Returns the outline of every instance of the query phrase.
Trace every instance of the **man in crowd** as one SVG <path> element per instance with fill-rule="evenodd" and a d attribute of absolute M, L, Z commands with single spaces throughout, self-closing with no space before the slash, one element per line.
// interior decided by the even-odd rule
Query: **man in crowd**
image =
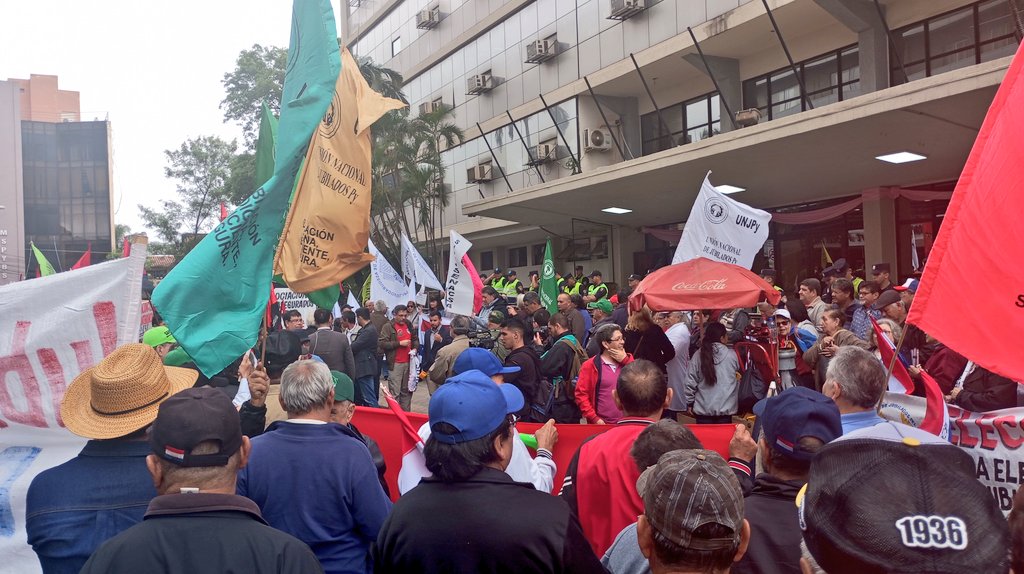
<path fill-rule="evenodd" d="M 824 312 L 829 306 L 820 298 L 821 284 L 817 279 L 809 278 L 801 281 L 799 289 L 799 299 L 806 309 L 810 321 L 814 324 L 819 336 L 824 333 L 822 323 L 822 316 Z"/>
<path fill-rule="evenodd" d="M 344 426 L 366 445 L 378 474 L 378 479 L 386 495 L 390 496 L 390 490 L 385 478 L 386 462 L 378 444 L 370 437 L 362 434 L 352 422 L 355 415 L 356 400 L 354 383 L 348 376 L 337 371 L 330 371 L 334 386 L 334 404 L 331 411 L 330 422 Z"/>
<path fill-rule="evenodd" d="M 732 570 L 736 574 L 757 573 L 761 574 L 799 572 L 801 534 L 795 502 L 799 491 L 806 482 L 811 462 L 824 445 L 841 436 L 842 430 L 839 411 L 834 402 L 820 393 L 803 387 L 792 387 L 778 395 L 759 401 L 753 408 L 763 432 L 758 451 L 764 471 L 757 476 L 753 490 L 745 498 L 745 517 L 750 524 L 751 539 L 748 551 Z"/>
<path fill-rule="evenodd" d="M 707 450 L 675 450 L 662 456 L 656 465 L 644 471 L 635 485 L 642 495 L 642 514 L 637 521 L 637 537 L 642 552 L 648 559 L 652 574 L 687 572 L 727 573 L 734 562 L 742 558 L 751 540 L 750 526 L 744 518 L 744 502 L 740 486 L 726 462 L 716 452 Z"/>
<path fill-rule="evenodd" d="M 509 318 L 501 325 L 500 336 L 501 344 L 510 351 L 503 362 L 506 367 L 519 367 L 518 371 L 505 376 L 505 382 L 518 387 L 525 399 L 524 409 L 517 414 L 521 420 L 533 420 L 531 408 L 531 403 L 537 400 L 539 396 L 542 376 L 540 358 L 533 346 L 527 344 L 532 338 L 532 328 L 528 327 L 525 323 L 517 318 Z M 539 420 L 535 422 L 547 422 Z"/>
<path fill-rule="evenodd" d="M 341 324 L 342 328 L 341 332 L 348 338 L 350 345 L 355 340 L 360 328 L 354 310 L 343 310 L 341 316 Z"/>
<path fill-rule="evenodd" d="M 639 274 L 630 274 L 627 279 L 627 286 L 629 291 L 634 291 L 643 279 L 643 275 Z"/>
<path fill-rule="evenodd" d="M 379 382 L 378 375 L 378 369 L 379 365 L 377 351 L 379 343 L 379 334 L 371 319 L 371 313 L 365 306 L 355 311 L 355 317 L 359 328 L 351 344 L 355 367 L 355 384 L 358 390 L 358 395 L 363 406 L 379 406 L 378 389 Z"/>
<path fill-rule="evenodd" d="M 827 368 L 826 377 L 821 392 L 834 401 L 841 415 L 842 430 L 844 435 L 856 430 L 873 426 L 884 421 L 877 413 L 877 406 L 887 388 L 886 372 L 877 358 L 869 352 L 853 346 L 838 347 Z"/>
<path fill-rule="evenodd" d="M 525 315 L 531 318 L 535 312 L 543 308 L 539 293 L 531 291 L 524 294 L 522 305 L 522 310 Z"/>
<path fill-rule="evenodd" d="M 249 439 L 242 435 L 237 414 L 229 398 L 217 389 L 204 387 L 184 390 L 161 403 L 147 445 L 152 451 L 144 460 L 158 495 L 149 504 L 143 521 L 103 544 L 80 571 L 87 574 L 154 572 L 220 573 L 229 571 L 246 572 L 306 573 L 322 571 L 316 557 L 303 542 L 266 524 L 257 505 L 253 501 L 235 494 L 236 473 L 247 465 L 251 448 Z"/>
<path fill-rule="evenodd" d="M 844 278 L 852 282 L 855 293 L 858 292 L 860 284 L 864 281 L 863 279 L 854 275 L 853 270 L 845 258 L 840 258 L 834 261 L 833 267 L 837 274 L 837 278 Z"/>
<path fill-rule="evenodd" d="M 584 301 L 588 303 L 609 298 L 609 290 L 602 280 L 602 273 L 598 270 L 594 270 L 590 275 L 590 283 L 588 287 L 587 292 L 584 297 Z"/>
<path fill-rule="evenodd" d="M 668 386 L 673 391 L 673 397 L 669 407 L 670 415 L 683 412 L 687 410 L 685 391 L 686 380 L 689 369 L 690 355 L 689 351 L 690 343 L 690 327 L 686 321 L 684 313 L 680 311 L 673 311 L 668 314 L 666 335 L 676 354 L 666 365 Z"/>
<path fill-rule="evenodd" d="M 618 302 L 615 306 L 611 316 L 613 321 L 620 326 L 620 328 L 625 329 L 628 323 L 629 312 L 628 309 L 628 300 L 632 290 L 623 290 L 618 293 Z"/>
<path fill-rule="evenodd" d="M 884 292 L 893 289 L 893 285 L 891 282 L 891 267 L 889 263 L 885 262 L 880 262 L 873 265 L 871 273 L 874 281 L 878 284 L 880 292 Z"/>
<path fill-rule="evenodd" d="M 588 356 L 592 357 L 601 353 L 600 345 L 595 339 L 594 335 L 603 325 L 610 324 L 614 324 L 612 317 L 613 307 L 610 301 L 605 299 L 587 303 L 587 307 L 592 317 L 593 323 L 589 331 L 587 350 Z"/>
<path fill-rule="evenodd" d="M 837 278 L 837 271 L 833 266 L 829 266 L 822 271 L 822 290 L 820 294 L 824 302 L 828 305 L 830 305 L 834 302 L 832 298 L 832 282 Z"/>
<path fill-rule="evenodd" d="M 976 478 L 977 467 L 974 459 L 962 449 L 932 435 L 901 436 L 898 426 L 883 425 L 884 434 L 861 431 L 858 438 L 843 437 L 823 447 L 811 464 L 805 495 L 796 499 L 807 552 L 802 560 L 805 572 L 813 572 L 812 558 L 828 574 L 875 572 L 925 572 L 938 574 L 981 573 L 1007 573 L 1010 542 L 1007 523 L 993 495 Z"/>
<path fill-rule="evenodd" d="M 309 353 L 321 358 L 330 370 L 340 371 L 351 377 L 355 376 L 354 359 L 349 340 L 344 334 L 334 331 L 332 327 L 333 318 L 331 312 L 325 309 L 317 308 L 313 315 L 316 326 L 316 331 L 310 335 Z"/>
<path fill-rule="evenodd" d="M 470 346 L 468 336 L 471 320 L 467 317 L 459 315 L 453 318 L 450 325 L 453 336 L 452 342 L 440 349 L 435 356 L 428 373 L 428 390 L 431 395 L 449 378 L 453 375 L 452 368 L 457 357 Z"/>
<path fill-rule="evenodd" d="M 583 530 L 595 553 L 603 555 L 617 534 L 642 512 L 642 504 L 634 486 L 639 473 L 629 456 L 629 451 L 640 432 L 661 418 L 663 410 L 668 407 L 671 397 L 664 375 L 654 362 L 637 360 L 622 368 L 612 397 L 624 416 L 613 428 L 584 441 L 574 455 L 566 472 L 560 495 L 579 518 Z"/>
<path fill-rule="evenodd" d="M 452 336 L 450 326 L 442 324 L 442 316 L 440 312 L 432 309 L 429 313 L 429 330 L 423 334 L 423 342 L 421 352 L 421 357 L 420 370 L 429 372 L 438 351 L 452 342 Z"/>
<path fill-rule="evenodd" d="M 388 386 L 391 393 L 397 400 L 402 409 L 406 411 L 411 410 L 412 391 L 409 390 L 409 381 L 411 356 L 415 354 L 419 344 L 417 333 L 407 319 L 408 312 L 406 307 L 399 305 L 394 308 L 392 321 L 385 325 L 378 338 L 380 348 L 384 351 L 387 361 L 387 366 L 389 371 Z"/>
<path fill-rule="evenodd" d="M 866 280 L 861 282 L 858 289 L 859 299 L 860 303 L 867 311 L 870 316 L 877 320 L 882 318 L 882 313 L 873 308 L 875 302 L 879 299 L 881 292 L 876 282 Z"/>
<path fill-rule="evenodd" d="M 373 547 L 373 558 L 377 572 L 449 573 L 454 572 L 605 572 L 583 536 L 577 521 L 560 501 L 525 484 L 515 482 L 505 471 L 511 461 L 515 441 L 513 413 L 520 411 L 525 403 L 521 393 L 513 385 L 496 385 L 483 373 L 472 369 L 448 380 L 432 397 L 429 408 L 430 435 L 424 450 L 427 469 L 434 474 L 399 499 Z"/>
<path fill-rule="evenodd" d="M 840 277 L 835 280 L 832 285 L 833 301 L 836 306 L 844 315 L 844 327 L 852 332 L 858 337 L 866 341 L 872 328 L 868 310 L 863 307 L 855 297 L 853 283 L 844 277 Z"/>
<path fill-rule="evenodd" d="M 481 290 L 482 305 L 480 311 L 477 315 L 479 319 L 486 322 L 491 312 L 504 309 L 499 292 L 493 286 L 485 285 Z"/>
<path fill-rule="evenodd" d="M 80 373 L 66 389 L 60 408 L 61 418 L 67 429 L 79 436 L 89 439 L 79 455 L 67 462 L 39 473 L 30 483 L 26 504 L 27 541 L 33 548 L 45 573 L 78 572 L 92 553 L 105 541 L 141 521 L 149 502 L 157 494 L 144 462 L 149 450 L 145 431 L 156 417 L 160 403 L 168 397 L 193 385 L 197 378 L 195 370 L 164 366 L 155 350 L 147 345 L 135 343 L 121 346 L 93 367 Z"/>
<path fill-rule="evenodd" d="M 558 295 L 556 301 L 558 312 L 565 317 L 569 325 L 569 330 L 580 344 L 584 343 L 586 339 L 586 329 L 585 322 L 580 312 L 572 301 L 570 295 L 562 293 Z"/>
<path fill-rule="evenodd" d="M 573 275 L 566 275 L 563 279 L 559 287 L 559 293 L 564 293 L 570 295 L 579 294 L 582 286 L 577 277 Z"/>
<path fill-rule="evenodd" d="M 563 386 L 557 392 L 560 399 L 554 406 L 550 414 L 558 423 L 578 424 L 582 415 L 571 391 L 573 379 L 578 375 L 581 365 L 587 358 L 586 351 L 568 328 L 569 323 L 563 313 L 559 312 L 550 316 L 548 323 L 548 342 L 545 350 L 541 356 L 541 365 L 542 375 L 551 383 L 552 387 Z"/>
<path fill-rule="evenodd" d="M 253 440 L 249 464 L 238 473 L 237 493 L 255 501 L 270 525 L 298 538 L 310 546 L 326 572 L 368 572 L 372 568 L 368 558 L 369 544 L 375 539 L 391 507 L 391 502 L 385 495 L 367 447 L 348 428 L 330 422 L 334 401 L 334 383 L 326 364 L 313 360 L 303 360 L 288 366 L 281 379 L 280 403 L 288 414 L 288 420 L 272 424 L 265 433 Z"/>
<path fill-rule="evenodd" d="M 305 330 L 305 323 L 300 312 L 295 309 L 287 311 L 283 314 L 284 327 L 286 330 L 297 331 Z"/>
<path fill-rule="evenodd" d="M 893 287 L 893 290 L 899 293 L 901 300 L 909 311 L 919 285 L 919 280 L 912 278 L 908 278 L 902 285 Z"/>

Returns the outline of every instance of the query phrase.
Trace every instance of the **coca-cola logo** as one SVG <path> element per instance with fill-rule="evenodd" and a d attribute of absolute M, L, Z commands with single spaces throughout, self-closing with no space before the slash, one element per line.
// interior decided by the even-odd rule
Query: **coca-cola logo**
<path fill-rule="evenodd" d="M 723 278 L 721 279 L 712 279 L 700 282 L 691 283 L 684 281 L 679 282 L 672 287 L 672 291 L 716 291 L 725 290 L 727 287 L 727 280 Z"/>

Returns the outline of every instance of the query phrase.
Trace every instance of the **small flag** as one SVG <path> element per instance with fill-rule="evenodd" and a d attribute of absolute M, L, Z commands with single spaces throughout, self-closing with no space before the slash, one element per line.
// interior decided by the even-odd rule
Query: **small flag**
<path fill-rule="evenodd" d="M 123 240 L 122 254 L 122 258 L 126 258 L 130 256 L 131 252 L 131 246 L 130 239 L 126 236 Z"/>
<path fill-rule="evenodd" d="M 552 313 L 557 312 L 557 298 L 558 290 L 552 254 L 552 246 L 550 238 L 546 241 L 540 284 L 540 297 L 542 306 Z"/>
<path fill-rule="evenodd" d="M 474 290 L 473 303 L 473 313 L 478 313 L 482 307 L 482 295 L 483 283 L 475 267 L 467 253 L 463 255 L 462 262 L 463 266 L 467 269 Z"/>
<path fill-rule="evenodd" d="M 225 202 L 221 201 L 223 202 L 220 202 L 220 221 L 222 222 L 226 219 L 228 215 L 228 211 Z"/>
<path fill-rule="evenodd" d="M 352 311 L 359 309 L 361 306 L 359 302 L 355 298 L 354 293 L 350 290 L 347 297 L 347 304 L 354 310 Z"/>
<path fill-rule="evenodd" d="M 37 261 L 38 266 L 37 277 L 53 275 L 55 271 L 51 263 L 46 258 L 42 252 L 34 245 L 34 242 L 30 242 L 31 248 Z"/>
<path fill-rule="evenodd" d="M 398 481 L 399 493 L 404 494 L 419 484 L 421 479 L 432 475 L 425 465 L 425 458 L 423 453 L 424 443 L 418 432 L 409 420 L 407 415 L 394 398 L 385 384 L 381 384 L 381 391 L 389 407 L 398 419 L 401 425 L 402 462 L 399 473 Z"/>
<path fill-rule="evenodd" d="M 85 252 L 79 259 L 71 268 L 71 270 L 80 269 L 91 265 L 91 242 L 89 242 L 87 248 Z"/>
<path fill-rule="evenodd" d="M 901 358 L 897 358 L 889 380 L 889 391 L 904 394 L 911 394 L 915 386 L 906 367 Z M 871 319 L 883 365 L 887 370 L 895 353 L 895 346 L 883 332 L 874 317 L 868 317 Z"/>
<path fill-rule="evenodd" d="M 948 439 L 949 419 L 946 405 L 943 394 L 934 378 L 926 372 L 922 370 L 921 377 L 925 391 L 926 405 L 925 415 L 918 428 L 936 435 L 941 438 Z M 898 357 L 893 361 L 896 349 L 892 342 L 884 335 L 875 319 L 871 319 L 883 365 L 886 369 L 892 362 L 893 368 L 889 382 L 889 391 L 904 394 L 911 394 L 914 389 L 914 383 L 902 359 Z"/>
<path fill-rule="evenodd" d="M 261 120 L 255 155 L 255 184 L 261 185 L 267 182 L 274 173 L 278 127 L 278 119 L 274 116 L 264 101 L 261 106 Z"/>
<path fill-rule="evenodd" d="M 821 242 L 821 268 L 824 269 L 828 267 L 833 265 L 833 260 L 828 251 L 826 246 L 824 238 Z"/>

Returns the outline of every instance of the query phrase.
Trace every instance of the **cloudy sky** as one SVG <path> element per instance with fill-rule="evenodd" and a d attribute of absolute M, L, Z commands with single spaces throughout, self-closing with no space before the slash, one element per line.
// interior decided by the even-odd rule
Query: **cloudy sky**
<path fill-rule="evenodd" d="M 174 183 L 163 178 L 164 150 L 176 148 L 186 139 L 208 134 L 242 141 L 239 127 L 224 123 L 219 103 L 223 98 L 222 76 L 233 68 L 239 52 L 257 43 L 285 47 L 289 40 L 291 0 L 179 0 L 161 3 L 117 0 L 0 1 L 4 29 L 0 37 L 0 79 L 28 78 L 30 74 L 58 75 L 61 89 L 81 92 L 82 121 L 110 118 L 112 128 L 115 222 L 128 224 L 133 230 L 142 230 L 137 204 L 155 206 L 160 198 L 174 196 Z M 340 2 L 331 0 L 336 12 Z"/>

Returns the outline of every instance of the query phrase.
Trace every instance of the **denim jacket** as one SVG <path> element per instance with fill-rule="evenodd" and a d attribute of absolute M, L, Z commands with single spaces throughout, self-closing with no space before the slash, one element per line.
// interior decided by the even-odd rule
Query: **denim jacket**
<path fill-rule="evenodd" d="M 26 514 L 27 539 L 39 558 L 44 574 L 78 573 L 92 553 L 105 541 L 141 521 L 151 500 L 157 495 L 144 459 L 152 451 L 147 441 L 115 440 L 90 440 L 78 456 L 63 464 L 45 471 L 35 477 L 28 490 Z"/>

